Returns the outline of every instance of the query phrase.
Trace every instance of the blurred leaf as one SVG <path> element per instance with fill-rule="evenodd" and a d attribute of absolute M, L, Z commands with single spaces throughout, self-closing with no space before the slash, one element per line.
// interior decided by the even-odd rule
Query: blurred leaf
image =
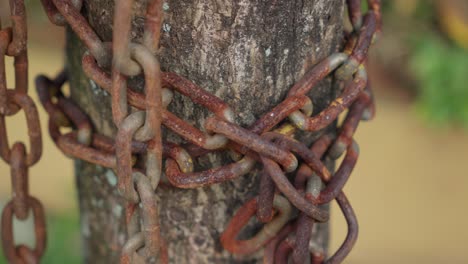
<path fill-rule="evenodd" d="M 438 19 L 441 26 L 445 33 L 454 41 L 463 48 L 468 49 L 468 1 L 464 0 L 438 0 L 437 3 Z"/>
<path fill-rule="evenodd" d="M 430 35 L 428 36 L 421 36 L 414 48 L 414 52 L 410 60 L 410 66 L 420 84 L 418 88 L 419 96 L 416 108 L 425 118 L 440 125 L 450 122 L 461 124 L 468 127 L 468 52 L 460 48 L 454 47 L 447 44 L 435 36 Z"/>
<path fill-rule="evenodd" d="M 81 240 L 80 235 L 79 220 L 77 214 L 62 214 L 60 215 L 51 216 L 48 220 L 48 241 L 47 250 L 42 263 L 55 264 L 68 263 L 66 264 L 82 263 L 81 256 Z"/>

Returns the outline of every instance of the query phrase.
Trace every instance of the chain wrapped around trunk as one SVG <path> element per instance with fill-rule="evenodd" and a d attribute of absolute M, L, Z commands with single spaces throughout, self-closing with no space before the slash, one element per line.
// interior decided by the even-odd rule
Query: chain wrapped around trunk
<path fill-rule="evenodd" d="M 68 25 L 88 48 L 81 59 L 85 75 L 112 95 L 112 117 L 118 132 L 114 139 L 93 132 L 91 121 L 60 89 L 68 79 L 66 70 L 53 79 L 43 76 L 36 77 L 36 86 L 40 100 L 49 116 L 49 133 L 57 146 L 65 155 L 116 170 L 118 180 L 117 188 L 126 201 L 127 241 L 122 249 L 121 263 L 143 263 L 157 260 L 166 264 L 169 258 L 166 243 L 161 236 L 157 202 L 155 192 L 163 173 L 171 185 L 177 188 L 197 188 L 227 181 L 249 173 L 258 164 L 263 165 L 258 195 L 244 204 L 235 214 L 220 238 L 224 248 L 233 254 L 248 255 L 264 249 L 264 263 L 287 263 L 290 258 L 296 263 L 341 263 L 351 250 L 357 238 L 358 226 L 352 207 L 342 190 L 358 159 L 359 147 L 352 137 L 360 121 L 373 119 L 375 109 L 371 88 L 367 79 L 365 64 L 369 48 L 381 31 L 380 0 L 367 0 L 368 10 L 362 15 L 361 0 L 347 0 L 348 14 L 353 30 L 345 33 L 344 51 L 331 55 L 314 66 L 291 88 L 285 99 L 247 128 L 237 125 L 231 107 L 219 98 L 174 72 L 161 72 L 158 57 L 160 33 L 163 17 L 162 0 L 151 0 L 147 5 L 145 26 L 141 43 L 131 42 L 132 0 L 116 1 L 112 43 L 103 43 L 81 13 L 82 0 L 41 0 L 51 22 L 59 26 Z M 4 60 L 0 62 L 0 130 L 1 157 L 12 166 L 14 197 L 4 210 L 2 218 L 2 233 L 3 247 L 9 261 L 16 263 L 28 262 L 32 258 L 37 261 L 44 251 L 45 231 L 43 211 L 40 203 L 27 193 L 27 168 L 37 161 L 41 153 L 41 140 L 37 112 L 30 98 L 26 95 L 27 83 L 26 26 L 23 0 L 11 0 L 13 27 L 0 30 L 0 58 L 15 56 L 16 89 L 7 91 L 5 83 Z M 337 201 L 348 225 L 348 233 L 340 248 L 328 258 L 326 252 L 309 247 L 314 223 L 328 221 L 330 215 L 319 206 Z M 168 111 L 167 107 L 171 102 L 174 90 L 214 113 L 204 123 L 206 133 Z M 320 81 L 330 75 L 344 83 L 344 90 L 322 111 L 312 117 L 313 104 L 307 94 Z M 24 108 L 27 117 L 31 148 L 30 153 L 26 155 L 24 143 L 17 143 L 10 149 L 7 144 L 4 117 L 15 113 Z M 30 207 L 33 211 L 36 230 L 36 250 L 14 244 L 11 228 L 11 217 L 26 218 Z M 215 151 L 229 151 L 237 154 L 231 163 L 203 171 L 195 172 L 193 163 L 196 158 Z M 347 110 L 346 117 L 339 127 L 337 136 L 323 133 L 310 147 L 294 139 L 296 131 L 317 132 L 335 122 Z M 237 236 L 254 215 L 265 226 L 251 239 L 238 240 Z M 162 124 L 188 142 L 183 145 L 161 140 Z M 127 78 L 141 74 L 145 77 L 145 93 L 135 92 L 127 83 Z M 336 173 L 330 172 L 324 164 L 326 157 L 335 160 L 346 153 Z M 61 127 L 72 127 L 72 132 L 62 133 Z M 144 165 L 137 161 L 141 157 L 145 158 Z M 291 180 L 286 173 L 295 175 Z"/>

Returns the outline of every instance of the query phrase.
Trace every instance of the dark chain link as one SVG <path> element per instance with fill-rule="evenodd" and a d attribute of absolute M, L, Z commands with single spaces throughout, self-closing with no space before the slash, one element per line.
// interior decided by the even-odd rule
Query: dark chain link
<path fill-rule="evenodd" d="M 46 242 L 46 227 L 43 207 L 40 202 L 29 194 L 28 174 L 29 168 L 38 162 L 42 153 L 42 143 L 38 112 L 32 99 L 27 95 L 28 89 L 28 66 L 26 14 L 24 0 L 10 0 L 11 26 L 4 28 L 0 25 L 0 156 L 11 168 L 12 198 L 3 209 L 1 223 L 1 235 L 3 251 L 9 263 L 38 263 L 44 253 Z M 10 147 L 5 119 L 16 114 L 21 110 L 25 113 L 27 125 L 30 149 L 28 154 L 24 142 L 16 142 Z M 31 249 L 24 245 L 15 244 L 15 235 L 13 231 L 13 224 L 14 218 L 23 221 L 30 217 L 31 210 L 34 221 L 35 248 Z M 5 56 L 14 57 L 15 85 L 14 89 L 8 89 L 5 70 Z"/>
<path fill-rule="evenodd" d="M 290 90 L 286 98 L 247 129 L 234 123 L 234 112 L 225 102 L 188 80 L 174 73 L 161 72 L 157 57 L 162 16 L 162 1 L 152 0 L 147 7 L 143 43 L 130 42 L 130 26 L 133 1 L 117 1 L 114 22 L 114 42 L 103 43 L 79 11 L 83 1 L 41 0 L 51 21 L 58 25 L 68 24 L 88 48 L 82 59 L 83 69 L 87 76 L 112 95 L 112 108 L 113 118 L 118 130 L 115 140 L 93 132 L 89 118 L 60 91 L 67 78 L 65 71 L 52 81 L 43 75 L 37 78 L 36 84 L 41 102 L 49 115 L 49 131 L 56 145 L 67 155 L 117 170 L 118 189 L 128 201 L 126 211 L 128 239 L 123 248 L 121 262 L 142 263 L 155 258 L 164 263 L 168 261 L 167 248 L 160 234 L 158 210 L 154 193 L 161 176 L 163 156 L 165 160 L 165 175 L 173 186 L 180 188 L 196 188 L 226 181 L 247 174 L 258 164 L 263 164 L 259 193 L 257 197 L 245 203 L 234 216 L 221 237 L 223 247 L 235 255 L 251 254 L 264 247 L 264 263 L 286 263 L 291 255 L 295 263 L 341 263 L 351 250 L 357 238 L 358 225 L 353 209 L 342 190 L 356 163 L 359 151 L 353 137 L 360 120 L 371 120 L 375 112 L 371 90 L 364 65 L 369 48 L 381 30 L 380 0 L 368 0 L 368 11 L 362 16 L 361 0 L 348 0 L 347 4 L 353 31 L 347 34 L 343 52 L 330 55 L 307 72 Z M 320 205 L 327 204 L 336 199 L 348 224 L 348 233 L 341 247 L 329 259 L 321 249 L 308 248 L 314 222 L 328 222 L 328 212 L 321 209 Z M 210 110 L 214 115 L 206 120 L 204 127 L 207 133 L 172 114 L 166 109 L 172 98 L 172 91 L 176 91 Z M 342 93 L 319 114 L 312 116 L 312 102 L 306 95 L 319 81 L 332 74 L 346 84 Z M 193 159 L 211 152 L 220 150 L 231 151 L 237 157 L 232 163 L 200 172 L 193 172 Z M 297 130 L 317 132 L 333 123 L 347 108 L 349 110 L 336 135 L 324 134 L 311 146 L 307 147 L 293 138 Z M 6 161 L 18 156 L 17 164 L 33 164 L 38 152 L 32 150 L 25 158 L 24 149 L 15 145 L 12 149 L 2 147 L 2 156 Z M 31 111 L 20 97 L 4 92 L 0 102 L 2 117 L 17 110 L 12 104 Z M 265 225 L 255 236 L 246 240 L 237 240 L 237 235 L 254 215 Z M 145 80 L 145 94 L 136 93 L 127 85 L 126 78 L 143 73 Z M 161 140 L 161 124 L 188 141 L 184 146 Z M 338 159 L 345 152 L 345 156 L 336 173 L 330 172 L 323 163 L 326 158 Z M 18 246 L 13 253 L 26 258 L 42 248 L 38 245 L 35 252 Z M 134 158 L 136 154 L 145 154 L 146 162 L 144 170 L 135 166 Z M 2 30 L 2 43 L 10 43 L 10 31 Z M 25 202 L 16 202 L 11 204 L 20 215 Z M 16 49 L 4 44 L 1 50 L 5 54 L 12 54 Z M 74 131 L 62 135 L 59 127 L 74 127 Z M 41 226 L 41 214 L 35 212 L 36 226 Z M 295 177 L 291 180 L 284 175 L 295 171 Z M 24 178 L 19 177 L 16 186 L 22 186 Z M 138 111 L 128 112 L 128 105 L 135 107 Z M 296 218 L 293 207 L 300 211 Z M 35 202 L 29 202 L 30 207 L 35 208 Z M 22 169 L 14 170 L 24 176 Z M 36 138 L 31 135 L 32 144 Z"/>

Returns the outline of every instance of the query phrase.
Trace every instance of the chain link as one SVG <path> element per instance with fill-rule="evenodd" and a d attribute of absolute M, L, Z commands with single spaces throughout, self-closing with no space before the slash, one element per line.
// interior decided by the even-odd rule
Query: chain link
<path fill-rule="evenodd" d="M 3 251 L 9 263 L 38 263 L 44 253 L 46 242 L 46 227 L 44 210 L 40 202 L 29 194 L 28 174 L 29 168 L 38 162 L 42 153 L 42 140 L 38 112 L 32 99 L 27 95 L 28 87 L 28 67 L 26 13 L 24 2 L 20 0 L 10 0 L 11 26 L 2 29 L 0 22 L 0 156 L 11 168 L 12 198 L 3 209 L 1 223 L 1 235 Z M 10 147 L 7 132 L 6 118 L 15 115 L 23 109 L 26 119 L 30 149 L 28 154 L 24 142 L 16 142 Z M 13 229 L 13 220 L 25 221 L 30 215 L 31 210 L 34 223 L 35 248 L 31 249 L 24 245 L 15 244 L 15 235 Z M 14 58 L 15 87 L 8 90 L 5 69 L 5 56 L 10 56 Z"/>
<path fill-rule="evenodd" d="M 235 114 L 227 103 L 183 77 L 171 72 L 161 72 L 158 57 L 159 40 L 163 16 L 161 0 L 153 0 L 148 2 L 142 43 L 132 42 L 130 36 L 133 1 L 116 1 L 113 38 L 113 43 L 103 43 L 81 14 L 82 0 L 41 0 L 49 19 L 56 25 L 69 25 L 89 50 L 82 57 L 83 70 L 87 76 L 112 95 L 112 116 L 118 130 L 115 140 L 93 132 L 91 122 L 84 112 L 62 93 L 61 88 L 68 78 L 65 70 L 53 80 L 43 76 L 36 78 L 36 87 L 41 102 L 49 116 L 49 132 L 54 142 L 66 155 L 116 170 L 118 178 L 118 190 L 127 201 L 126 212 L 128 241 L 123 245 L 121 263 L 144 263 L 158 259 L 162 264 L 169 261 L 167 247 L 160 233 L 160 222 L 155 192 L 163 170 L 163 156 L 165 160 L 164 172 L 169 182 L 176 188 L 197 188 L 230 180 L 248 173 L 259 164 L 263 165 L 258 196 L 246 202 L 236 213 L 221 236 L 221 243 L 227 251 L 237 255 L 249 255 L 264 247 L 264 263 L 287 263 L 290 256 L 295 263 L 341 263 L 349 253 L 357 239 L 358 225 L 353 209 L 342 190 L 357 162 L 359 147 L 352 137 L 360 121 L 372 119 L 375 113 L 372 91 L 367 78 L 365 63 L 369 48 L 381 31 L 380 0 L 368 0 L 368 11 L 363 16 L 360 0 L 347 0 L 348 11 L 353 31 L 347 34 L 343 52 L 332 54 L 309 70 L 289 91 L 286 98 L 247 129 L 235 124 Z M 37 112 L 33 102 L 27 95 L 27 74 L 26 25 L 24 3 L 20 0 L 10 0 L 12 27 L 0 29 L 0 155 L 11 167 L 14 196 L 2 213 L 2 233 L 3 247 L 8 260 L 15 263 L 37 262 L 44 252 L 45 240 L 45 225 L 42 205 L 28 193 L 28 167 L 36 163 L 42 152 L 42 145 Z M 324 250 L 308 247 L 315 222 L 328 222 L 329 214 L 319 206 L 337 200 L 348 225 L 348 233 L 341 247 L 328 259 Z M 166 110 L 172 99 L 172 90 L 180 93 L 214 113 L 204 124 L 204 132 Z M 313 104 L 307 94 L 321 80 L 332 74 L 346 84 L 341 94 L 319 113 L 312 116 Z M 16 142 L 10 149 L 7 138 L 5 118 L 21 110 L 25 111 L 31 150 L 27 154 L 25 144 Z M 14 244 L 12 226 L 13 215 L 24 220 L 32 208 L 35 223 L 36 245 L 34 250 Z M 194 158 L 219 150 L 229 151 L 234 161 L 219 167 L 197 172 L 193 171 Z M 237 240 L 237 235 L 254 215 L 265 225 L 257 234 L 247 240 Z M 16 89 L 6 89 L 4 56 L 15 56 Z M 295 140 L 295 131 L 320 132 L 320 137 L 309 147 Z M 179 135 L 188 142 L 183 146 L 161 140 L 162 125 Z M 127 78 L 141 74 L 145 77 L 145 94 L 135 92 L 127 83 Z M 321 132 L 348 109 L 346 117 L 339 127 L 337 136 Z M 326 159 L 336 160 L 345 153 L 344 159 L 334 174 L 323 164 Z M 144 167 L 136 166 L 136 159 L 142 153 L 146 160 Z M 73 131 L 63 134 L 60 127 L 72 127 Z M 295 177 L 290 181 L 285 173 L 294 173 Z M 136 111 L 129 111 L 129 106 L 135 107 Z"/>

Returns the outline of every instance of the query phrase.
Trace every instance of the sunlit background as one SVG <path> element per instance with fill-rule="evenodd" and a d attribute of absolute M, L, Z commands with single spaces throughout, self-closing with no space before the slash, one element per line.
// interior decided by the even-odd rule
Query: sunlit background
<path fill-rule="evenodd" d="M 376 95 L 378 108 L 375 120 L 361 125 L 356 136 L 362 150 L 357 167 L 345 190 L 354 207 L 360 223 L 360 232 L 357 244 L 345 263 L 468 263 L 468 211 L 468 173 L 465 167 L 468 157 L 468 0 L 419 1 L 415 0 L 384 1 L 384 35 L 374 48 L 369 68 Z M 39 106 L 44 142 L 43 160 L 30 169 L 30 192 L 41 200 L 47 209 L 49 237 L 45 263 L 80 263 L 80 235 L 72 161 L 59 152 L 51 142 L 46 131 L 47 118 L 43 109 Z M 38 7 L 39 1 L 27 1 L 29 14 L 29 36 L 30 88 L 33 92 L 33 77 L 40 73 L 54 75 L 62 68 L 64 40 L 63 29 L 51 25 Z M 345 222 L 334 204 L 332 211 L 332 252 L 339 246 L 346 233 Z M 11 141 L 26 139 L 26 125 L 22 116 L 7 119 Z M 0 174 L 3 178 L 0 188 L 0 205 L 6 203 L 10 198 L 9 168 L 0 161 Z M 31 243 L 29 235 L 31 225 L 17 226 L 21 236 L 17 242 Z M 13 81 L 12 60 L 7 60 L 7 77 L 10 85 Z M 0 15 L 5 18 L 8 11 L 7 2 L 2 0 Z M 38 102 L 36 94 L 32 92 L 34 100 Z"/>

